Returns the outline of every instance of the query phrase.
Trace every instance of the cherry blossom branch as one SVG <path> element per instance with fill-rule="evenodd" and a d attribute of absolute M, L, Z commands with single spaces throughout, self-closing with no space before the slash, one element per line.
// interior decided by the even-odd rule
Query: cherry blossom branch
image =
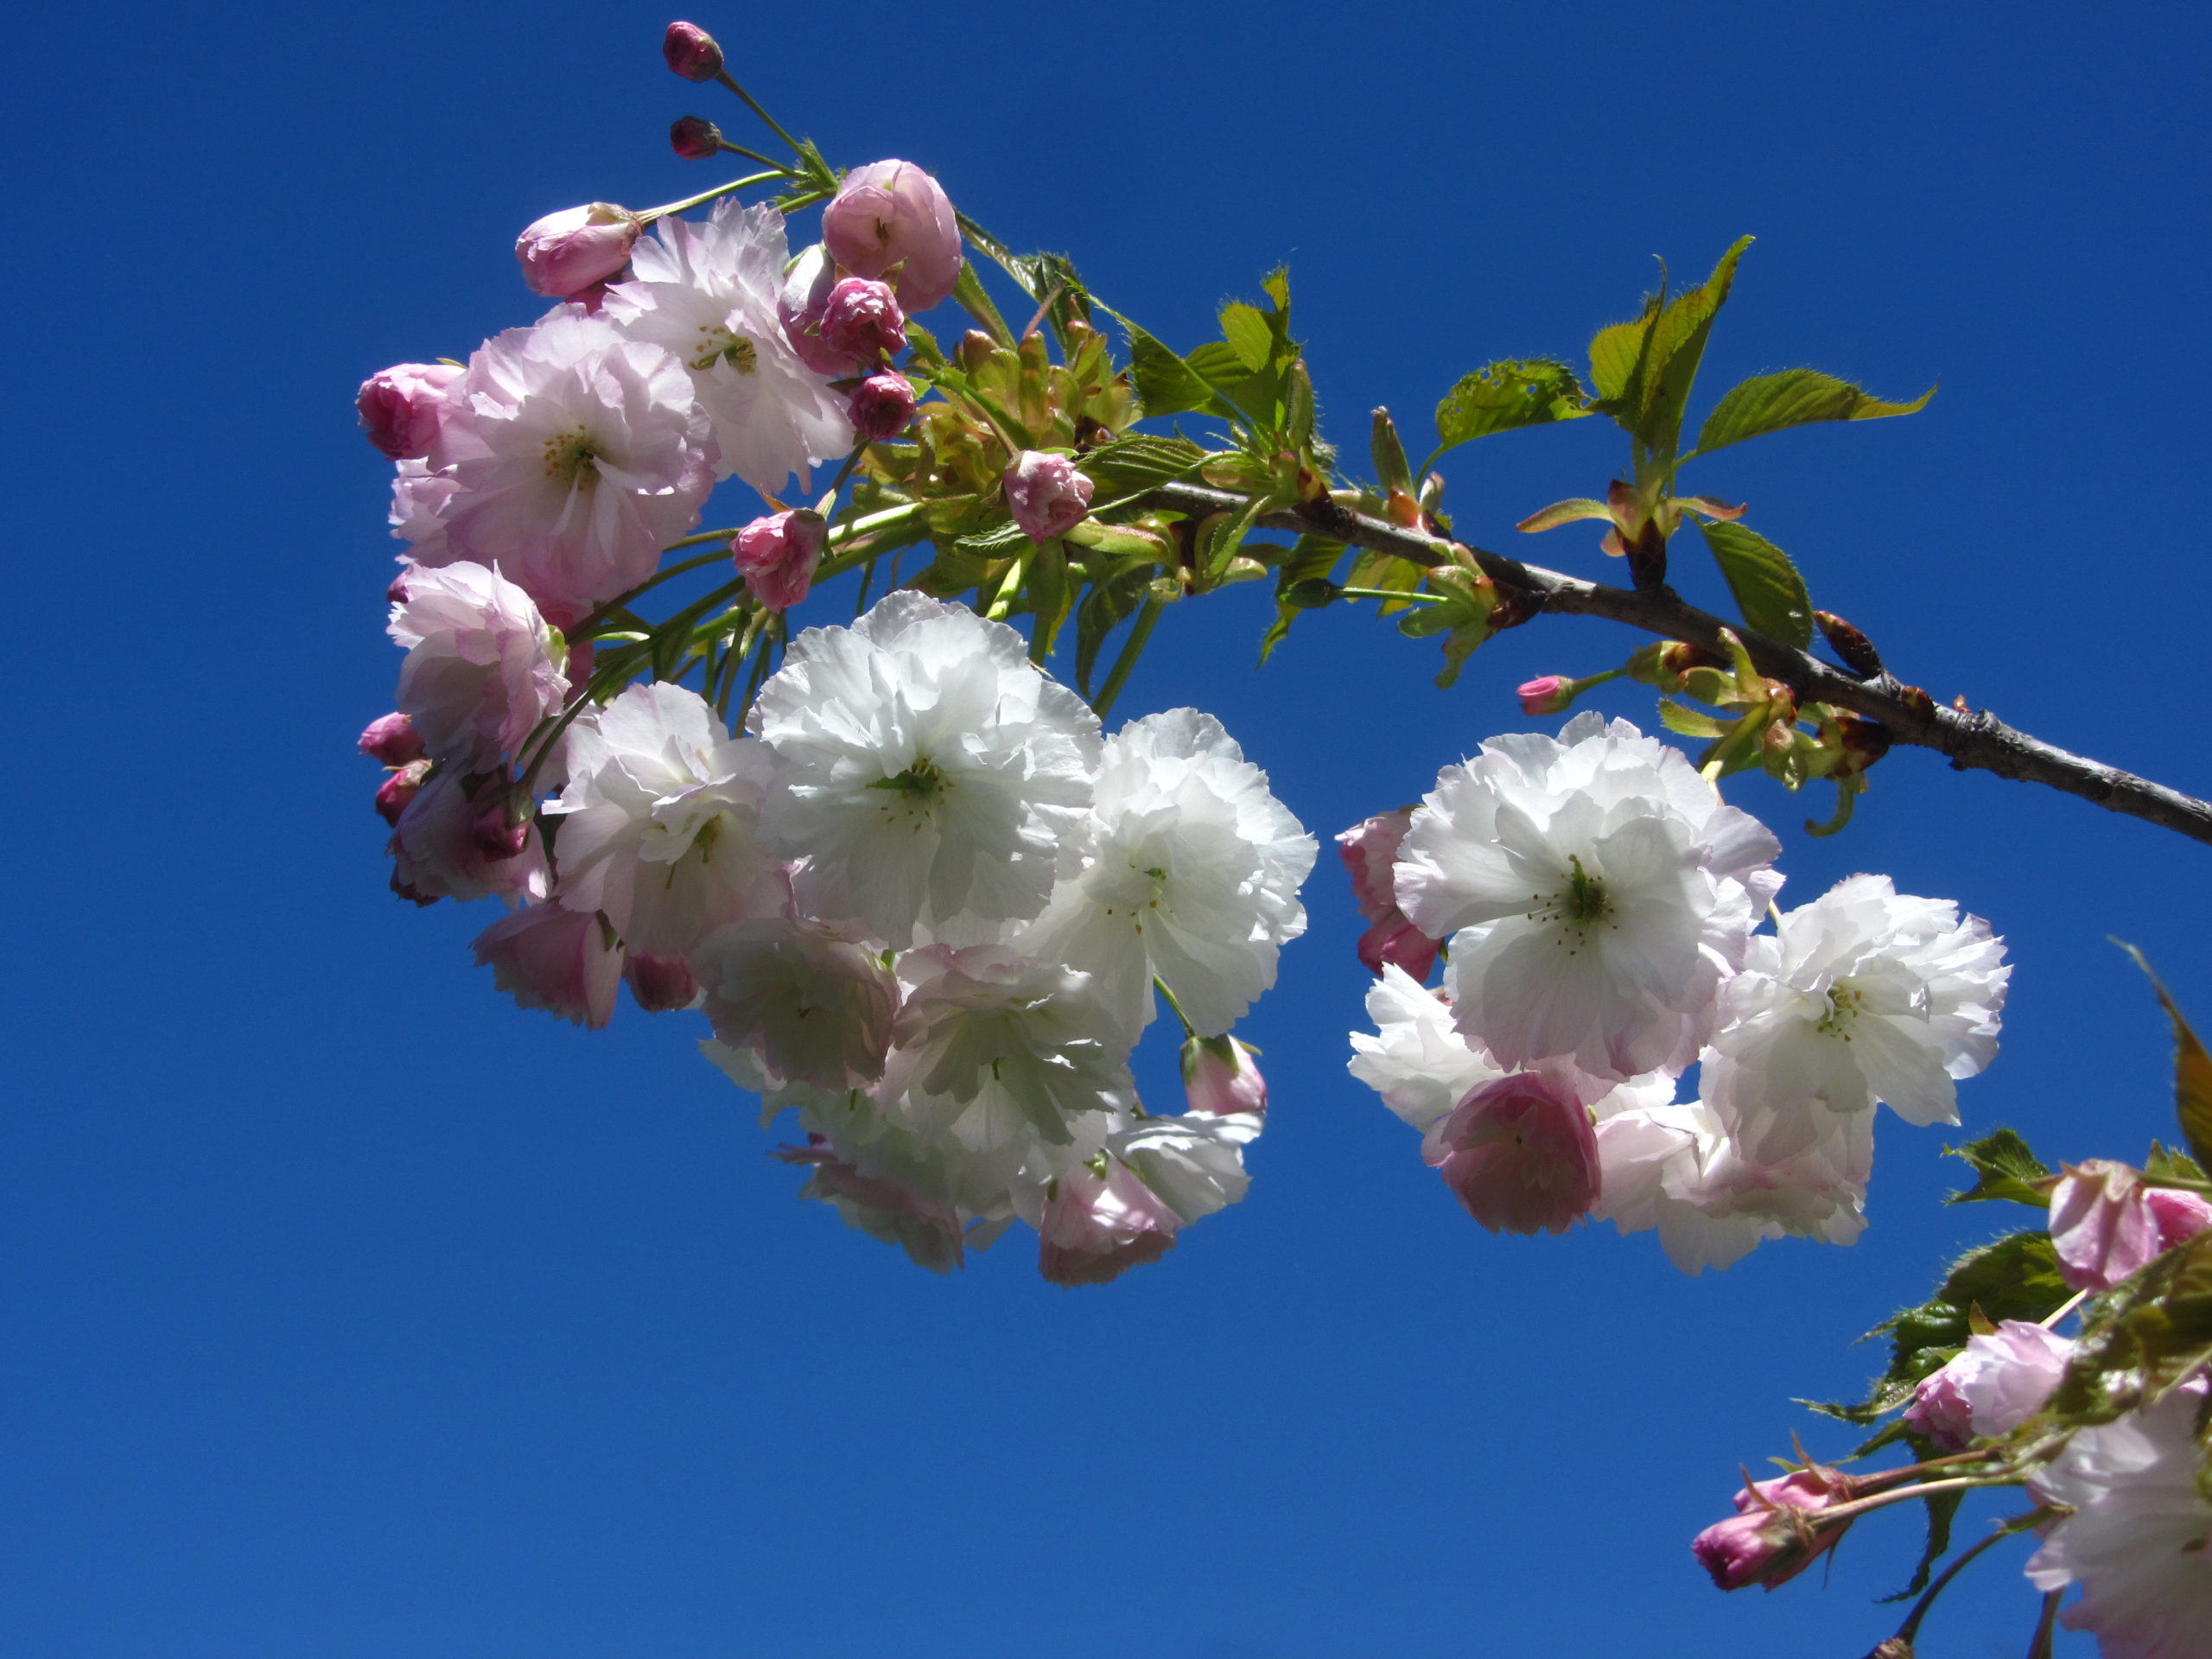
<path fill-rule="evenodd" d="M 1723 627 L 1740 637 L 1761 673 L 1789 684 L 1801 702 L 1822 702 L 1878 721 L 1895 742 L 1936 750 L 1949 758 L 1955 770 L 1986 770 L 2001 777 L 2046 785 L 2212 845 L 2212 804 L 2048 743 L 2011 727 L 1986 710 L 1965 711 L 1937 704 L 1925 691 L 1885 673 L 1863 680 L 1796 648 L 1776 642 L 1691 605 L 1666 585 L 1635 590 L 1599 584 L 1470 546 L 1467 550 L 1481 569 L 1502 588 L 1528 594 L 1535 611 L 1600 616 L 1661 636 L 1719 652 Z M 1321 535 L 1397 556 L 1432 569 L 1452 563 L 1449 544 L 1421 532 L 1325 502 L 1260 514 L 1257 524 L 1268 529 Z M 1144 505 L 1197 515 L 1243 512 L 1250 498 L 1229 491 L 1179 483 L 1160 486 L 1141 499 Z"/>

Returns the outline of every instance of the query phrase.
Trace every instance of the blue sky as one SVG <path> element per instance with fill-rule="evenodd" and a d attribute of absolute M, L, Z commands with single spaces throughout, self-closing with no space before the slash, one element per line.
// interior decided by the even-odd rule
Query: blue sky
<path fill-rule="evenodd" d="M 1724 1276 L 1681 1279 L 1649 1238 L 1496 1239 L 1472 1226 L 1342 1061 L 1363 988 L 1348 892 L 1332 863 L 1310 885 L 1313 928 L 1249 1026 L 1275 1086 L 1252 1197 L 1152 1268 L 1099 1292 L 1052 1290 L 1016 1239 L 943 1282 L 799 1203 L 745 1102 L 692 1054 L 681 1016 L 581 1034 L 498 998 L 464 948 L 487 915 L 392 899 L 353 733 L 390 703 L 383 465 L 353 429 L 353 387 L 385 362 L 453 354 L 536 312 L 506 251 L 522 223 L 576 200 L 670 200 L 705 176 L 663 148 L 676 114 L 737 115 L 660 67 L 662 11 L 625 3 L 118 8 L 19 20 L 0 115 L 13 177 L 16 389 L 4 407 L 17 706 L 0 1195 L 0 1649 L 45 1656 L 941 1656 L 1297 1659 L 1370 1652 L 1857 1656 L 1886 1631 L 1915 1541 L 1906 1522 L 1861 1526 L 1821 1585 L 1723 1599 L 1687 1554 L 1747 1461 L 1846 1443 L 1788 1402 L 1856 1390 L 1877 1359 L 1849 1344 L 1999 1217 L 1942 1208 L 1943 1135 L 1884 1124 L 1866 1237 L 1855 1249 L 1771 1244 Z M 842 164 L 905 156 L 1014 243 L 1065 250 L 1113 304 L 1181 345 L 1287 258 L 1327 429 L 1355 456 L 1377 403 L 1414 433 L 1452 379 L 1495 356 L 1578 351 L 1670 264 L 1690 275 L 1755 232 L 1705 380 L 1812 363 L 1895 397 L 1943 388 L 1915 420 L 1786 435 L 1716 461 L 1701 485 L 1738 499 L 1905 676 L 2099 757 L 2203 790 L 2202 648 L 2208 20 L 2183 8 L 1284 4 L 1267 12 L 1141 3 L 1099 12 L 996 4 L 701 13 L 760 96 Z M 1962 1097 L 1970 1127 L 2012 1122 L 2052 1156 L 2133 1155 L 2168 1127 L 2159 1017 L 2107 934 L 2137 942 L 2212 1023 L 2205 849 L 2085 804 L 1904 753 L 1883 763 L 1848 834 L 1822 844 L 1795 832 L 1808 805 L 1750 779 L 1732 797 L 1784 830 L 1792 898 L 1866 868 L 1990 918 L 2018 963 L 2004 1055 Z M 1344 609 L 1307 618 L 1264 673 L 1250 666 L 1267 605 L 1250 589 L 1170 613 L 1122 711 L 1195 703 L 1218 714 L 1319 834 L 1402 801 L 1516 714 L 1516 681 L 1610 665 L 1633 643 L 1604 624 L 1552 619 L 1502 639 L 1443 694 L 1430 652 Z M 1512 547 L 1517 518 L 1613 475 L 1616 441 L 1597 423 L 1488 440 L 1447 467 L 1460 534 L 1593 575 L 1604 564 L 1583 529 Z M 2033 1618 L 2014 1546 L 1993 1554 L 1925 1628 L 1923 1654 L 2017 1654 Z M 1599 705 L 1649 722 L 1633 690 Z"/>

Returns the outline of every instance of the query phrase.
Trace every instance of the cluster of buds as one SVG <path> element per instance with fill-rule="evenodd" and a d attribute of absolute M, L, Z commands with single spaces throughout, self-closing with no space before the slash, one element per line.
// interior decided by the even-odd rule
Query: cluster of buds
<path fill-rule="evenodd" d="M 1734 1590 L 1758 1585 L 1772 1590 L 1798 1575 L 1837 1543 L 1852 1522 L 1849 1514 L 1837 1521 L 1829 1515 L 1860 1494 L 1862 1482 L 1836 1469 L 1807 1461 L 1803 1466 L 1776 1479 L 1747 1482 L 1734 1501 L 1738 1514 L 1706 1529 L 1693 1541 L 1693 1552 L 1721 1590 Z"/>

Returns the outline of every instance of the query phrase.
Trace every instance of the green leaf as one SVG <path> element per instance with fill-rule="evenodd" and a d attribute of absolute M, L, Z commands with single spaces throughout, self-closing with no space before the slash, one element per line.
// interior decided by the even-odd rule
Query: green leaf
<path fill-rule="evenodd" d="M 1267 366 L 1273 356 L 1275 340 L 1268 320 L 1256 308 L 1241 302 L 1232 302 L 1224 306 L 1218 316 L 1224 340 L 1246 370 L 1256 372 Z"/>
<path fill-rule="evenodd" d="M 2205 1179 L 2204 1170 L 2196 1161 L 2184 1154 L 2171 1151 L 2154 1140 L 2144 1165 L 2144 1173 L 2155 1179 L 2175 1179 L 2201 1181 Z"/>
<path fill-rule="evenodd" d="M 1295 617 L 1305 607 L 1287 599 L 1290 590 L 1306 582 L 1326 578 L 1344 553 L 1346 543 L 1309 534 L 1302 536 L 1277 569 L 1277 616 L 1262 639 L 1259 659 L 1262 666 L 1287 633 Z"/>
<path fill-rule="evenodd" d="M 2052 1173 L 2031 1151 L 2025 1141 L 2012 1129 L 2002 1128 L 1962 1147 L 1946 1148 L 1949 1155 L 1959 1157 L 1974 1169 L 1978 1178 L 1975 1186 L 1949 1195 L 1947 1204 L 2003 1200 L 2049 1208 L 2050 1198 L 2035 1185 Z"/>
<path fill-rule="evenodd" d="M 1658 709 L 1662 724 L 1669 730 L 1681 735 L 1708 741 L 1720 738 L 1734 729 L 1733 723 L 1719 721 L 1699 711 L 1692 709 L 1671 698 L 1659 699 Z"/>
<path fill-rule="evenodd" d="M 1458 445 L 1499 432 L 1579 417 L 1587 413 L 1586 396 L 1572 368 L 1549 359 L 1501 359 L 1465 376 L 1440 403 L 1436 410 L 1439 454 Z"/>
<path fill-rule="evenodd" d="M 1273 428 L 1281 400 L 1281 377 L 1265 366 L 1256 371 L 1249 369 L 1230 345 L 1223 341 L 1208 341 L 1193 349 L 1186 360 L 1189 367 L 1205 380 L 1222 401 L 1221 411 L 1225 416 L 1240 413 L 1253 423 L 1264 428 Z"/>
<path fill-rule="evenodd" d="M 1748 378 L 1725 393 L 1707 417 L 1698 436 L 1695 454 L 1700 455 L 1767 434 L 1808 423 L 1875 419 L 1916 413 L 1936 395 L 1934 387 L 1911 403 L 1893 403 L 1873 397 L 1854 385 L 1811 369 L 1796 369 Z"/>
<path fill-rule="evenodd" d="M 2176 1071 L 2175 1095 L 2177 1116 L 2184 1139 L 2196 1162 L 2201 1166 L 2212 1165 L 2212 1059 L 2142 953 L 2133 945 L 2121 944 L 2152 982 L 2155 992 L 2171 1022 L 2176 1042 Z"/>
<path fill-rule="evenodd" d="M 988 531 L 957 537 L 955 545 L 960 552 L 982 559 L 989 560 L 1009 556 L 1031 546 L 1030 537 L 1011 521 Z"/>
<path fill-rule="evenodd" d="M 1778 642 L 1802 648 L 1810 645 L 1813 629 L 1812 607 L 1803 580 L 1784 551 L 1763 537 L 1738 523 L 1699 521 L 1697 524 L 1722 572 L 1746 623 L 1752 630 Z"/>
<path fill-rule="evenodd" d="M 1209 457 L 1207 449 L 1184 438 L 1139 433 L 1123 435 L 1075 458 L 1078 469 L 1093 481 L 1099 511 L 1116 501 L 1189 476 Z"/>
<path fill-rule="evenodd" d="M 1632 436 L 1643 453 L 1669 458 L 1676 453 L 1684 411 L 1714 319 L 1729 294 L 1737 263 L 1752 238 L 1745 236 L 1726 251 L 1707 282 L 1669 301 L 1662 293 L 1649 300 L 1638 319 L 1601 330 L 1590 346 L 1593 384 L 1599 394 L 1592 410 L 1612 416 Z"/>
<path fill-rule="evenodd" d="M 1205 378 L 1162 343 L 1141 329 L 1127 324 L 1132 370 L 1137 398 L 1146 416 L 1160 416 L 1204 409 L 1213 402 L 1213 390 Z"/>

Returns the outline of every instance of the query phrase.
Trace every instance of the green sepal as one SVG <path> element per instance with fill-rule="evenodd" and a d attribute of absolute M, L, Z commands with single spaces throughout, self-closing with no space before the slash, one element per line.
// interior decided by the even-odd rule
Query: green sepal
<path fill-rule="evenodd" d="M 1724 576 L 1749 628 L 1772 639 L 1802 649 L 1810 645 L 1813 630 L 1812 607 L 1804 581 L 1783 550 L 1738 523 L 1698 520 L 1698 527 Z"/>
<path fill-rule="evenodd" d="M 1858 386 L 1818 371 L 1796 369 L 1749 378 L 1725 393 L 1707 418 L 1698 436 L 1694 455 L 1703 455 L 1728 446 L 1803 424 L 1892 417 L 1919 412 L 1935 395 L 1935 387 L 1910 403 L 1888 402 L 1871 396 Z"/>
<path fill-rule="evenodd" d="M 1951 1205 L 1986 1201 L 2009 1201 L 2048 1209 L 2049 1195 L 2037 1185 L 2051 1175 L 2048 1167 L 2034 1154 L 2022 1137 L 2010 1128 L 2001 1128 L 1963 1147 L 1946 1149 L 1947 1154 L 1967 1163 L 1978 1174 L 1975 1185 L 1951 1193 L 1945 1201 Z"/>

